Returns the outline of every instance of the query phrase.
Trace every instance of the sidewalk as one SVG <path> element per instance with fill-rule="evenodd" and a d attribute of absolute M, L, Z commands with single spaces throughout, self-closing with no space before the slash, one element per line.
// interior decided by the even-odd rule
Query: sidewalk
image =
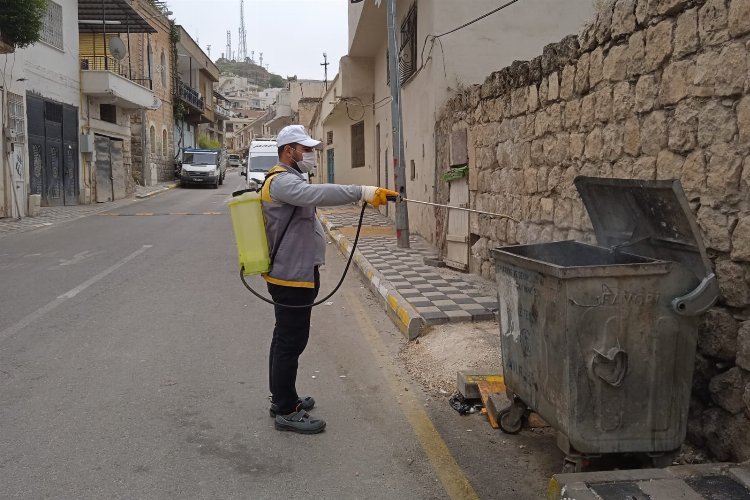
<path fill-rule="evenodd" d="M 623 499 L 664 500 L 682 499 L 687 500 L 709 500 L 713 499 L 744 500 L 750 499 L 750 463 L 740 464 L 727 464 L 723 463 L 673 466 L 661 469 L 619 470 L 587 473 L 557 474 L 550 480 L 547 496 L 548 500 L 619 500 Z"/>
<path fill-rule="evenodd" d="M 26 232 L 64 222 L 73 220 L 129 205 L 143 198 L 147 198 L 177 186 L 177 182 L 167 182 L 147 187 L 137 186 L 135 196 L 111 202 L 82 205 L 47 207 L 41 207 L 39 217 L 25 217 L 20 219 L 12 218 L 0 218 L 0 238 L 10 234 Z"/>
<path fill-rule="evenodd" d="M 482 282 L 478 277 L 455 272 L 447 269 L 431 267 L 424 264 L 424 257 L 434 257 L 437 252 L 422 238 L 414 236 L 410 237 L 411 249 L 397 248 L 393 222 L 376 210 L 368 208 L 365 215 L 358 245 L 353 262 L 368 280 L 371 288 L 382 300 L 387 311 L 405 335 L 410 339 L 416 338 L 427 327 L 443 323 L 491 320 L 495 318 L 497 302 L 493 284 Z M 330 235 L 344 255 L 348 255 L 355 237 L 360 208 L 353 205 L 322 209 L 318 211 L 319 218 Z"/>

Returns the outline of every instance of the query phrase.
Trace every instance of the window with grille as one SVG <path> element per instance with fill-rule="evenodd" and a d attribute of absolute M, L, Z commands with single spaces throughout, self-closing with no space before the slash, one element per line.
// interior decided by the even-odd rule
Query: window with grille
<path fill-rule="evenodd" d="M 352 168 L 362 167 L 365 166 L 365 143 L 364 122 L 362 121 L 351 126 L 351 148 Z"/>
<path fill-rule="evenodd" d="M 417 66 L 417 7 L 415 2 L 410 8 L 401 26 L 401 39 L 399 59 L 400 81 L 402 84 L 406 81 L 416 72 Z"/>
<path fill-rule="evenodd" d="M 20 143 L 25 143 L 25 114 L 24 109 L 23 96 L 8 92 L 8 105 L 10 117 L 10 127 L 15 133 L 15 142 Z"/>
<path fill-rule="evenodd" d="M 115 124 L 117 123 L 116 106 L 111 104 L 100 104 L 100 119 L 103 121 Z"/>
<path fill-rule="evenodd" d="M 328 145 L 332 145 L 333 143 L 333 131 L 328 131 L 326 135 L 326 144 Z"/>
<path fill-rule="evenodd" d="M 43 18 L 43 23 L 40 38 L 41 41 L 63 51 L 63 18 L 61 5 L 48 0 L 46 13 Z"/>

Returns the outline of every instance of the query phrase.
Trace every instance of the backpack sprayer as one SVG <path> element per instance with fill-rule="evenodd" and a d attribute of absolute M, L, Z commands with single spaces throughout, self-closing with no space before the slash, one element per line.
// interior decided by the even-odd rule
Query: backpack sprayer
<path fill-rule="evenodd" d="M 337 292 L 346 277 L 358 243 L 367 204 L 363 203 L 358 222 L 355 238 L 344 270 L 339 281 L 333 290 L 325 297 L 309 305 L 290 305 L 278 303 L 259 294 L 246 282 L 245 277 L 262 274 L 269 272 L 271 267 L 273 256 L 269 255 L 268 244 L 261 202 L 260 189 L 249 189 L 233 192 L 233 198 L 228 204 L 237 245 L 240 271 L 240 278 L 245 287 L 254 295 L 263 301 L 272 305 L 295 309 L 313 307 L 317 306 L 325 302 Z M 466 208 L 432 203 L 392 196 L 387 198 L 388 201 L 402 201 L 441 207 L 505 218 L 518 222 L 518 220 L 506 215 L 480 211 Z M 280 241 L 286 232 L 287 225 L 281 235 Z"/>

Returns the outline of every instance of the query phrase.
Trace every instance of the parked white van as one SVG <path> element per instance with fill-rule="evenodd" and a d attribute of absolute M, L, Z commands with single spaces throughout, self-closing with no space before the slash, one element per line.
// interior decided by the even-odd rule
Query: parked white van
<path fill-rule="evenodd" d="M 245 168 L 241 173 L 245 177 L 249 188 L 253 182 L 256 186 L 262 185 L 268 171 L 278 163 L 278 147 L 275 139 L 258 139 L 252 141 L 248 150 L 247 161 Z"/>

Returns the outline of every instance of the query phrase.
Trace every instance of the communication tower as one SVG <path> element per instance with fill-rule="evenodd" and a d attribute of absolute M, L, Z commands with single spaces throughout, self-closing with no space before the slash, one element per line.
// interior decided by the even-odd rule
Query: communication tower
<path fill-rule="evenodd" d="M 240 16 L 239 37 L 237 59 L 240 61 L 245 62 L 247 58 L 246 30 L 245 26 L 244 13 L 244 0 L 240 0 Z"/>

